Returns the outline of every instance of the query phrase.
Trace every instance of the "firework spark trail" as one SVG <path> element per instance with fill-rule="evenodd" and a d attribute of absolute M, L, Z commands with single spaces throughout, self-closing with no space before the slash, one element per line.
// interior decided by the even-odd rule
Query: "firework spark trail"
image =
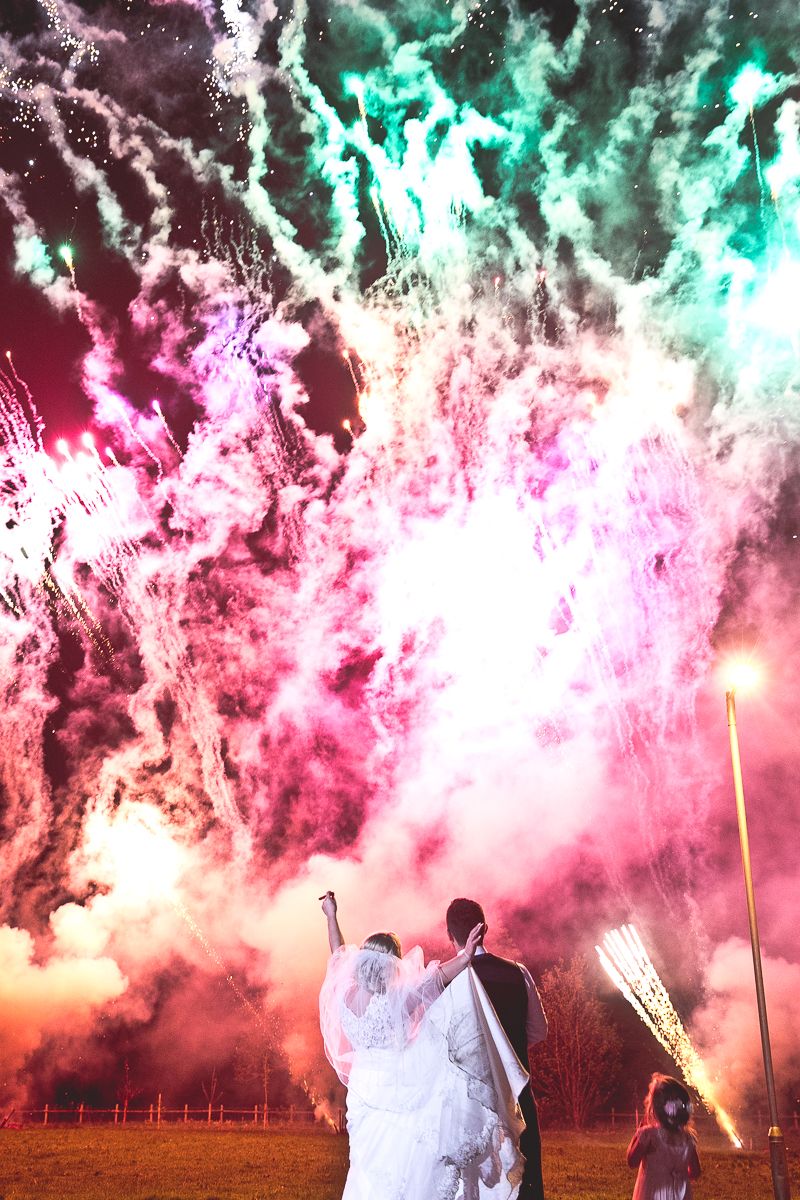
<path fill-rule="evenodd" d="M 9 510 L 3 523 L 5 531 L 3 551 L 7 562 L 6 573 L 14 582 L 3 588 L 3 598 L 18 617 L 23 612 L 14 596 L 18 594 L 20 575 L 51 595 L 55 603 L 81 626 L 88 639 L 98 652 L 110 659 L 113 655 L 111 644 L 91 611 L 89 602 L 69 575 L 68 567 L 60 568 L 54 560 L 53 532 L 60 519 L 94 517 L 103 511 L 110 493 L 103 479 L 103 469 L 96 455 L 82 453 L 74 459 L 65 443 L 61 450 L 64 460 L 60 467 L 44 452 L 41 439 L 41 427 L 27 387 L 14 370 L 12 377 L 0 376 L 0 429 L 3 434 L 8 468 L 3 483 L 3 494 Z M 83 557 L 97 564 L 104 557 L 96 544 L 98 525 L 95 521 L 88 555 L 85 547 Z M 29 412 L 22 406 L 20 391 Z"/>
<path fill-rule="evenodd" d="M 164 415 L 159 401 L 155 399 L 152 404 L 153 410 L 156 414 L 161 424 L 170 443 L 180 458 L 182 453 L 172 433 Z"/>
<path fill-rule="evenodd" d="M 242 990 L 233 974 L 184 904 L 178 897 L 171 897 L 171 903 L 176 913 L 184 923 L 223 977 L 238 1002 L 253 1019 L 262 1033 L 275 1037 L 275 1024 L 273 1020 L 268 1027 L 265 1013 L 256 1008 L 252 1001 Z"/>
<path fill-rule="evenodd" d="M 8 895 L 15 872 L 36 853 L 51 824 L 50 790 L 44 767 L 43 728 L 55 704 L 46 698 L 41 687 L 42 664 L 54 651 L 54 634 L 48 631 L 46 584 L 52 559 L 52 513 L 37 501 L 47 484 L 40 426 L 30 410 L 30 396 L 19 380 L 9 357 L 13 375 L 0 372 L 0 435 L 3 441 L 0 462 L 0 563 L 2 595 L 6 607 L 0 615 L 0 740 L 0 787 L 4 796 L 6 829 L 0 874 L 3 894 Z M 58 602 L 62 591 L 51 581 Z"/>
<path fill-rule="evenodd" d="M 698 1053 L 672 1004 L 668 993 L 653 965 L 635 928 L 629 924 L 606 934 L 602 946 L 595 947 L 601 963 L 609 976 L 656 1038 L 672 1057 L 686 1081 L 697 1093 L 735 1147 L 742 1148 L 742 1142 L 729 1115 L 716 1099 L 716 1090 Z"/>
<path fill-rule="evenodd" d="M 269 1047 L 273 1052 L 279 1042 L 280 1034 L 274 1017 L 268 1018 L 264 1010 L 259 1010 L 242 990 L 235 977 L 226 965 L 216 949 L 179 898 L 175 897 L 171 901 L 174 909 L 222 975 L 237 1001 L 253 1020 L 261 1036 L 266 1039 Z M 302 1087 L 315 1111 L 323 1118 L 332 1130 L 337 1131 L 338 1126 L 331 1116 L 327 1102 L 316 1095 L 311 1085 L 304 1077 L 300 1082 Z"/>

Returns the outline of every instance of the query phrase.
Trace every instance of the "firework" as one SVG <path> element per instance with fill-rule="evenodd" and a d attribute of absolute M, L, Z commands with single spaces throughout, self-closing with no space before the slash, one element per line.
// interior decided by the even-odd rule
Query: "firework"
<path fill-rule="evenodd" d="M 734 588 L 792 657 L 796 644 L 797 353 L 800 335 L 800 149 L 796 87 L 797 4 L 779 0 L 759 13 L 718 5 L 692 23 L 684 5 L 544 5 L 578 15 L 551 22 L 525 5 L 473 3 L 157 4 L 81 5 L 42 0 L 0 32 L 0 226 L 5 304 L 0 402 L 0 781 L 3 800 L 0 920 L 55 927 L 116 956 L 96 1002 L 129 981 L 119 1038 L 138 1038 L 141 1062 L 175 1044 L 166 992 L 235 971 L 281 1018 L 281 1050 L 297 1079 L 326 1094 L 314 1008 L 324 952 L 313 898 L 319 874 L 370 921 L 424 938 L 441 924 L 436 898 L 472 879 L 498 917 L 525 902 L 556 860 L 564 883 L 535 954 L 558 958 L 566 930 L 593 920 L 595 897 L 578 885 L 588 863 L 679 905 L 709 884 L 690 847 L 716 820 L 708 726 L 697 706 Z M 67 871 L 93 836 L 93 812 L 113 826 L 128 803 L 147 821 L 156 811 L 182 857 L 172 894 L 199 953 L 165 921 L 139 937 L 132 899 L 169 877 L 168 843 L 126 837 L 86 872 Z M 0 1024 L 3 1071 L 36 1090 L 49 1055 L 16 1049 L 40 1044 L 35 996 L 43 941 Z M 795 838 L 774 844 L 767 895 L 783 895 Z M 773 949 L 796 956 L 785 919 L 764 916 Z M 775 754 L 793 776 L 797 751 L 787 735 Z M 653 819 L 663 793 L 675 798 L 668 824 Z M 797 820 L 797 796 L 785 788 L 786 830 Z M 726 901 L 741 880 L 713 877 Z"/>
<path fill-rule="evenodd" d="M 695 1090 L 735 1147 L 741 1148 L 742 1144 L 729 1115 L 717 1101 L 714 1086 L 703 1063 L 671 1001 L 669 995 L 641 941 L 638 932 L 631 924 L 606 933 L 602 946 L 595 947 L 601 963 L 609 976 L 659 1042 L 672 1057 L 687 1083 Z"/>

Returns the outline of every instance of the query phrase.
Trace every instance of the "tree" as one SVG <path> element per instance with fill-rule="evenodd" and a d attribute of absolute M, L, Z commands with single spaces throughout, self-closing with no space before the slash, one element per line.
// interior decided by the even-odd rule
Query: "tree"
<path fill-rule="evenodd" d="M 548 1022 L 548 1037 L 531 1055 L 532 1082 L 535 1094 L 543 1102 L 543 1116 L 567 1122 L 579 1129 L 584 1128 L 595 1112 L 612 1091 L 619 1069 L 620 1038 L 605 1007 L 592 992 L 588 980 L 588 965 L 585 957 L 577 956 L 567 962 L 561 961 L 542 975 L 540 992 Z"/>
<path fill-rule="evenodd" d="M 208 1086 L 205 1082 L 201 1084 L 203 1093 L 209 1106 L 214 1107 L 220 1103 L 223 1094 L 219 1086 L 219 1082 L 217 1076 L 216 1068 L 214 1066 Z"/>
<path fill-rule="evenodd" d="M 234 1074 L 237 1081 L 249 1088 L 255 1088 L 260 1093 L 265 1111 L 269 1104 L 269 1095 L 270 1073 L 272 1055 L 271 1040 L 268 1034 L 259 1032 L 240 1042 L 236 1047 L 234 1059 Z"/>
<path fill-rule="evenodd" d="M 126 1058 L 124 1061 L 123 1073 L 117 1088 L 117 1099 L 122 1104 L 123 1114 L 123 1123 L 126 1122 L 129 1103 L 137 1096 L 141 1094 L 142 1088 L 135 1085 L 131 1077 L 129 1063 Z"/>

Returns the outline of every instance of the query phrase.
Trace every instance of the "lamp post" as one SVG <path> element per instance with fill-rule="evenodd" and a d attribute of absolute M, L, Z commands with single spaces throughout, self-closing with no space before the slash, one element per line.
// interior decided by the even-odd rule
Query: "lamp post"
<path fill-rule="evenodd" d="M 750 856 L 746 814 L 736 720 L 735 701 L 735 690 L 732 686 L 726 693 L 726 703 L 740 843 L 748 912 L 762 1050 L 770 1115 L 769 1144 L 774 1200 L 790 1200 L 790 1190 L 785 1142 L 780 1129 L 763 979 L 759 937 Z"/>

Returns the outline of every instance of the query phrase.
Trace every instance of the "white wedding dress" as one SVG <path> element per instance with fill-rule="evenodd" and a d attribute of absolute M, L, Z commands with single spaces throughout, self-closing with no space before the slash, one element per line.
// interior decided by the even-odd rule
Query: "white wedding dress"
<path fill-rule="evenodd" d="M 417 946 L 404 959 L 347 945 L 332 954 L 320 998 L 321 1027 L 328 1057 L 347 1089 L 347 1124 L 350 1141 L 350 1166 L 342 1200 L 502 1200 L 515 1200 L 523 1164 L 517 1148 L 522 1125 L 515 1100 L 528 1078 L 511 1048 L 478 977 L 467 968 L 445 989 L 436 962 L 425 968 L 421 951 Z"/>

